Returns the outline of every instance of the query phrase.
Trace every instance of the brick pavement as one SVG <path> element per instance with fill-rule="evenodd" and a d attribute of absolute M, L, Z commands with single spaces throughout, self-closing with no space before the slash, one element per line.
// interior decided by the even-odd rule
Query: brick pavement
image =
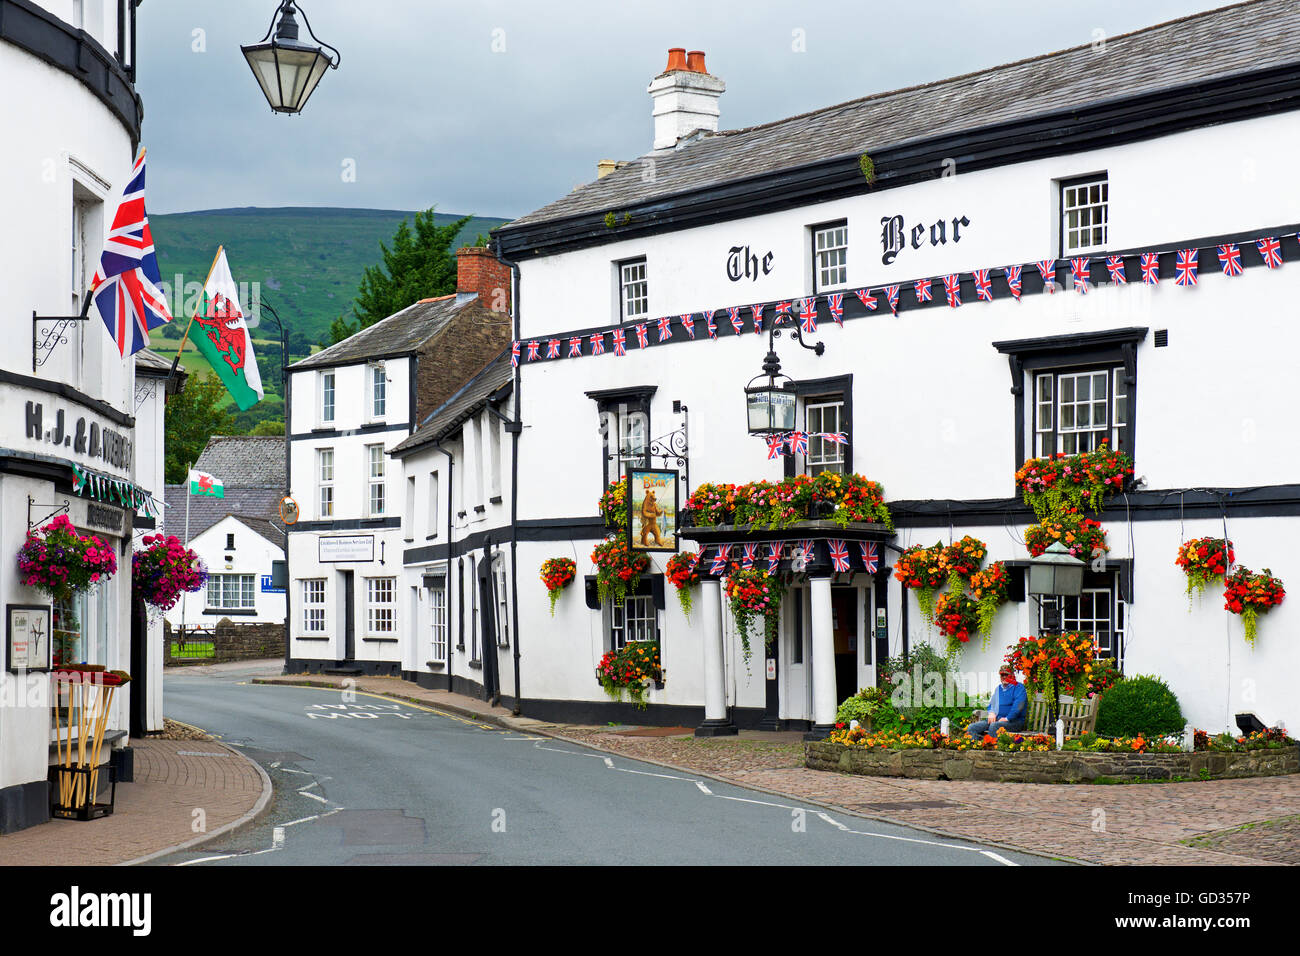
<path fill-rule="evenodd" d="M 56 820 L 0 837 L 0 865 L 110 865 L 139 860 L 196 840 L 211 839 L 217 832 L 261 810 L 270 799 L 270 782 L 253 762 L 216 741 L 133 739 L 135 781 L 117 784 L 114 814 L 94 821 Z M 194 809 L 204 810 L 206 833 L 194 832 Z"/>

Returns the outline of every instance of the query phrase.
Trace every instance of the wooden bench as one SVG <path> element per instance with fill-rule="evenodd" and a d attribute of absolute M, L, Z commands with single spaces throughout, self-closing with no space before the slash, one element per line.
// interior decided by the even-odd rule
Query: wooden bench
<path fill-rule="evenodd" d="M 1058 702 L 1058 716 L 1064 723 L 1064 736 L 1070 737 L 1092 732 L 1095 727 L 1099 694 L 1081 701 L 1075 701 L 1067 695 L 1061 695 Z M 1048 701 L 1037 697 L 1031 697 L 1028 704 L 1026 724 L 1023 734 L 1045 734 L 1055 737 L 1055 723 L 1051 720 Z"/>

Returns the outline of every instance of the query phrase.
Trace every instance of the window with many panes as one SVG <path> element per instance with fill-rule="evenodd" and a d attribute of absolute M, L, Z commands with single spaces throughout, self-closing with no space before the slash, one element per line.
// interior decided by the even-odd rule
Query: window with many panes
<path fill-rule="evenodd" d="M 648 594 L 643 595 L 629 595 L 621 606 L 612 602 L 610 621 L 611 647 L 616 650 L 631 642 L 653 642 L 658 640 L 658 619 L 653 597 Z"/>
<path fill-rule="evenodd" d="M 805 468 L 808 475 L 815 476 L 825 471 L 842 473 L 845 469 L 845 443 L 819 436 L 827 435 L 838 436 L 844 434 L 844 402 L 838 399 L 810 398 L 805 405 L 805 429 L 808 434 L 808 453 L 805 459 Z"/>
<path fill-rule="evenodd" d="M 820 292 L 845 286 L 847 282 L 847 222 L 840 222 L 813 228 L 812 235 L 814 293 Z"/>
<path fill-rule="evenodd" d="M 1093 635 L 1099 654 L 1104 657 L 1121 658 L 1126 604 L 1120 591 L 1116 573 L 1086 571 L 1081 595 L 1055 598 L 1060 604 L 1062 631 L 1077 631 Z M 1040 634 L 1044 632 L 1042 616 L 1040 612 Z M 1044 598 L 1043 603 L 1050 606 L 1051 599 Z"/>
<path fill-rule="evenodd" d="M 431 656 L 434 661 L 443 662 L 447 660 L 448 650 L 447 592 L 445 578 L 434 578 L 428 587 L 431 622 Z"/>
<path fill-rule="evenodd" d="M 367 633 L 374 635 L 388 635 L 395 632 L 395 578 L 367 578 Z"/>
<path fill-rule="evenodd" d="M 605 485 L 622 477 L 627 466 L 644 467 L 649 465 L 648 448 L 650 441 L 650 405 L 656 387 L 648 386 L 610 392 L 587 392 L 588 396 L 597 400 L 601 443 L 601 455 Z"/>
<path fill-rule="evenodd" d="M 332 517 L 334 513 L 334 451 L 331 447 L 326 449 L 318 449 L 317 454 L 318 492 L 318 515 L 321 519 Z"/>
<path fill-rule="evenodd" d="M 1111 449 L 1129 446 L 1123 431 L 1129 426 L 1128 393 L 1124 367 L 1104 367 L 1083 370 L 1047 371 L 1034 374 L 1034 454 L 1041 457 L 1057 453 L 1074 454 L 1094 450 L 1105 440 Z"/>
<path fill-rule="evenodd" d="M 249 610 L 255 608 L 254 574 L 211 574 L 208 579 L 207 588 L 207 609 L 212 610 Z"/>
<path fill-rule="evenodd" d="M 623 322 L 639 321 L 648 317 L 648 287 L 646 259 L 618 263 L 620 310 L 620 317 Z"/>
<path fill-rule="evenodd" d="M 366 445 L 367 455 L 367 493 L 368 513 L 372 516 L 382 516 L 385 512 L 385 458 L 383 444 Z"/>
<path fill-rule="evenodd" d="M 323 424 L 333 423 L 335 419 L 335 385 L 336 379 L 334 371 L 326 371 L 321 373 L 320 383 L 321 393 L 320 419 Z"/>
<path fill-rule="evenodd" d="M 1069 256 L 1106 249 L 1108 230 L 1108 183 L 1105 173 L 1094 176 L 1060 182 L 1061 228 L 1061 256 Z"/>
<path fill-rule="evenodd" d="M 320 634 L 325 632 L 325 579 L 303 579 L 301 583 L 303 614 L 302 628 L 305 634 Z"/>
<path fill-rule="evenodd" d="M 381 419 L 385 417 L 386 411 L 386 391 L 387 381 L 385 368 L 383 364 L 369 365 L 370 385 L 370 418 L 375 419 Z"/>

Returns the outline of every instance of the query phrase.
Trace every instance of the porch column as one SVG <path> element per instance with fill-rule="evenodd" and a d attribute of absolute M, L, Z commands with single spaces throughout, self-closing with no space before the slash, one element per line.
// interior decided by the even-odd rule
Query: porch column
<path fill-rule="evenodd" d="M 700 584 L 699 610 L 701 623 L 705 704 L 705 720 L 695 731 L 695 736 L 706 737 L 736 735 L 737 729 L 727 716 L 723 656 L 723 628 L 721 590 L 722 580 L 715 578 L 703 578 Z"/>
<path fill-rule="evenodd" d="M 834 727 L 837 709 L 834 636 L 830 576 L 811 576 L 809 582 L 812 640 L 812 672 L 813 728 L 804 738 L 811 740 L 824 739 Z"/>

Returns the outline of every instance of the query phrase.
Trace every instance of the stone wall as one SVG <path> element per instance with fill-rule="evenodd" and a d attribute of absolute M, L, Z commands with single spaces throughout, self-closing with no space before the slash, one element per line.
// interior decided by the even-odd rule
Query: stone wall
<path fill-rule="evenodd" d="M 1235 778 L 1300 773 L 1300 748 L 1295 747 L 1239 753 L 1201 752 L 1170 754 L 1089 753 L 1062 751 L 1010 753 L 993 751 L 903 750 L 878 750 L 818 741 L 806 744 L 806 766 L 813 769 L 866 775 L 934 779 L 1043 783 L 1085 783 L 1101 778 L 1112 781 Z"/>
<path fill-rule="evenodd" d="M 174 634 L 169 623 L 164 622 L 165 665 L 218 663 L 228 661 L 270 658 L 283 658 L 285 654 L 285 629 L 283 623 L 239 623 L 223 619 L 207 632 L 191 634 L 191 641 L 212 641 L 214 654 L 206 657 L 172 656 Z"/>

